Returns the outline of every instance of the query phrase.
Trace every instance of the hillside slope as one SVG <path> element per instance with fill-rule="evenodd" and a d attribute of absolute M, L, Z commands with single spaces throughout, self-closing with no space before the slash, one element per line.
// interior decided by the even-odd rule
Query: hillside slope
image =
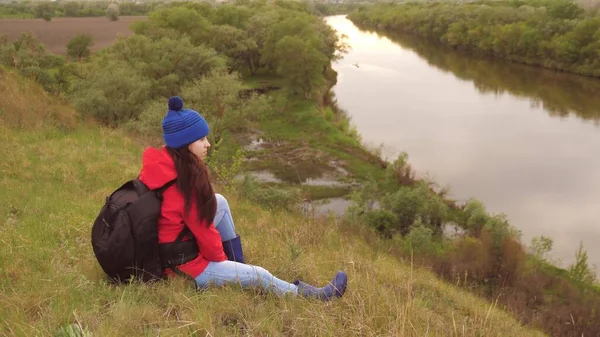
<path fill-rule="evenodd" d="M 298 277 L 320 285 L 327 282 L 336 270 L 343 269 L 349 273 L 349 287 L 345 297 L 327 304 L 295 298 L 278 298 L 255 291 L 243 291 L 230 287 L 197 292 L 180 278 L 155 285 L 110 286 L 106 283 L 92 253 L 90 242 L 90 226 L 108 192 L 138 173 L 143 148 L 121 132 L 82 123 L 67 130 L 51 125 L 8 122 L 9 110 L 31 101 L 54 105 L 60 111 L 70 111 L 19 78 L 1 73 L 5 88 L 14 88 L 0 103 L 0 206 L 0 317 L 0 335 L 128 336 L 147 335 L 294 335 L 307 336 L 320 335 L 343 336 L 356 335 L 425 336 L 542 336 L 539 332 L 522 327 L 515 318 L 488 303 L 437 279 L 427 271 L 413 269 L 387 254 L 376 238 L 364 239 L 371 234 L 355 228 L 346 228 L 334 219 L 308 219 L 298 214 L 264 210 L 232 194 L 228 194 L 237 228 L 242 235 L 247 261 L 264 267 L 283 279 L 292 280 Z M 72 116 L 65 113 L 64 118 L 71 120 Z"/>

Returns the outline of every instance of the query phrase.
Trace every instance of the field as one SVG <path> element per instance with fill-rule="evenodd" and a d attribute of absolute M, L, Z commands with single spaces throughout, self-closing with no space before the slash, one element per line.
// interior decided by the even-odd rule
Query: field
<path fill-rule="evenodd" d="M 108 18 L 104 17 L 72 18 L 55 18 L 51 21 L 47 22 L 42 19 L 8 19 L 0 20 L 0 36 L 7 35 L 10 41 L 14 40 L 23 32 L 30 31 L 54 53 L 62 55 L 66 55 L 66 45 L 69 40 L 76 35 L 84 33 L 92 34 L 94 43 L 91 49 L 93 53 L 112 44 L 118 34 L 127 35 L 132 34 L 128 26 L 135 21 L 144 20 L 146 17 L 136 16 L 130 17 L 120 17 L 118 21 L 111 22 Z"/>

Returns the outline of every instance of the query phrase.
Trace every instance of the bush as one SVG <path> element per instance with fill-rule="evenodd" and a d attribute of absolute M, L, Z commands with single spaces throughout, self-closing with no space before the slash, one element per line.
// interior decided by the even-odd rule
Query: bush
<path fill-rule="evenodd" d="M 411 227 L 410 232 L 406 235 L 405 240 L 408 249 L 416 253 L 423 253 L 427 252 L 432 251 L 434 246 L 433 239 L 433 230 L 427 227 L 422 223 L 419 218 Z"/>
<path fill-rule="evenodd" d="M 67 73 L 68 66 L 63 58 L 50 53 L 46 48 L 31 32 L 23 33 L 14 42 L 9 43 L 7 38 L 0 38 L 0 65 L 4 65 L 16 69 L 23 75 L 34 80 L 44 87 L 45 90 L 51 93 L 63 92 L 67 90 L 69 83 Z"/>
<path fill-rule="evenodd" d="M 119 6 L 115 3 L 111 3 L 108 7 L 106 11 L 106 15 L 110 20 L 111 21 L 117 21 L 119 18 Z"/>
<path fill-rule="evenodd" d="M 375 210 L 364 213 L 364 221 L 366 225 L 373 228 L 379 232 L 383 236 L 390 239 L 397 230 L 398 218 L 395 214 L 389 211 L 385 210 Z"/>
<path fill-rule="evenodd" d="M 272 109 L 270 101 L 267 97 L 255 94 L 247 98 L 242 98 L 240 94 L 243 88 L 240 76 L 236 73 L 229 73 L 223 68 L 218 68 L 211 71 L 206 75 L 182 88 L 182 96 L 188 106 L 199 111 L 202 115 L 210 121 L 211 127 L 211 133 L 215 142 L 219 141 L 222 133 L 226 130 L 238 133 L 246 131 L 259 117 L 268 115 Z"/>
<path fill-rule="evenodd" d="M 137 71 L 139 75 L 148 79 L 151 85 L 150 96 L 152 98 L 179 95 L 181 88 L 187 81 L 196 79 L 209 74 L 212 69 L 225 67 L 225 60 L 212 49 L 202 46 L 193 46 L 187 38 L 180 38 L 176 39 L 164 38 L 153 40 L 146 36 L 135 35 L 119 39 L 103 55 L 105 63 L 117 60 L 123 62 L 130 68 Z"/>
<path fill-rule="evenodd" d="M 124 128 L 127 131 L 139 137 L 142 137 L 151 143 L 157 145 L 162 142 L 162 131 L 161 124 L 168 108 L 167 107 L 164 99 L 160 99 L 149 102 L 136 119 L 132 119 L 125 123 Z"/>
<path fill-rule="evenodd" d="M 117 62 L 113 62 L 110 66 L 110 71 L 95 72 L 89 77 L 77 82 L 71 95 L 74 103 L 77 108 L 82 114 L 92 116 L 101 123 L 111 127 L 116 127 L 138 117 L 145 107 L 150 93 L 150 84 L 148 80 L 144 78 L 135 71 L 123 63 Z"/>
<path fill-rule="evenodd" d="M 581 243 L 576 253 L 576 260 L 574 264 L 569 267 L 569 276 L 575 280 L 581 282 L 591 284 L 596 281 L 595 270 L 589 267 L 588 262 L 588 256 L 586 252 L 583 247 L 583 243 Z"/>
<path fill-rule="evenodd" d="M 93 44 L 93 39 L 92 35 L 88 34 L 80 34 L 72 38 L 67 44 L 67 55 L 72 58 L 80 61 L 84 58 L 88 57 L 90 54 L 90 48 Z"/>
<path fill-rule="evenodd" d="M 414 172 L 411 166 L 408 162 L 408 154 L 403 151 L 393 163 L 386 168 L 386 176 L 390 179 L 402 185 L 412 185 L 416 180 Z"/>
<path fill-rule="evenodd" d="M 398 218 L 397 229 L 402 235 L 406 235 L 410 230 L 411 226 L 420 218 L 423 223 L 436 229 L 436 233 L 441 233 L 441 228 L 443 224 L 447 219 L 449 214 L 448 207 L 439 196 L 429 189 L 426 184 L 422 183 L 413 187 L 401 187 L 394 193 L 389 194 L 382 198 L 382 204 L 384 208 L 393 212 Z"/>

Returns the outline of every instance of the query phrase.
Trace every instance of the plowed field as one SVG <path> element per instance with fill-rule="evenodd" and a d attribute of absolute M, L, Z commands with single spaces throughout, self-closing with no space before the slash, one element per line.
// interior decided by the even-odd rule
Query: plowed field
<path fill-rule="evenodd" d="M 47 22 L 42 19 L 6 19 L 0 20 L 0 36 L 7 35 L 10 41 L 14 40 L 23 32 L 30 31 L 54 53 L 64 55 L 66 54 L 66 45 L 69 40 L 77 34 L 88 33 L 93 36 L 94 45 L 91 48 L 92 52 L 97 51 L 113 43 L 118 34 L 127 35 L 133 34 L 128 26 L 133 22 L 146 19 L 146 17 L 138 16 L 131 17 L 120 17 L 118 21 L 111 21 L 105 17 L 69 18 L 53 18 L 51 22 Z"/>

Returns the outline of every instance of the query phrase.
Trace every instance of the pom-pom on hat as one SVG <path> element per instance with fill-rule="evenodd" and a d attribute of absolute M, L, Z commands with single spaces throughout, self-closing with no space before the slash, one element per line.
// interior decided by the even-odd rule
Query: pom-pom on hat
<path fill-rule="evenodd" d="M 162 123 L 163 133 L 163 137 L 166 145 L 171 148 L 179 148 L 190 144 L 208 135 L 210 129 L 204 118 L 196 111 L 188 109 L 183 109 L 184 104 L 182 99 L 178 96 L 174 96 L 168 99 L 168 111 Z"/>

